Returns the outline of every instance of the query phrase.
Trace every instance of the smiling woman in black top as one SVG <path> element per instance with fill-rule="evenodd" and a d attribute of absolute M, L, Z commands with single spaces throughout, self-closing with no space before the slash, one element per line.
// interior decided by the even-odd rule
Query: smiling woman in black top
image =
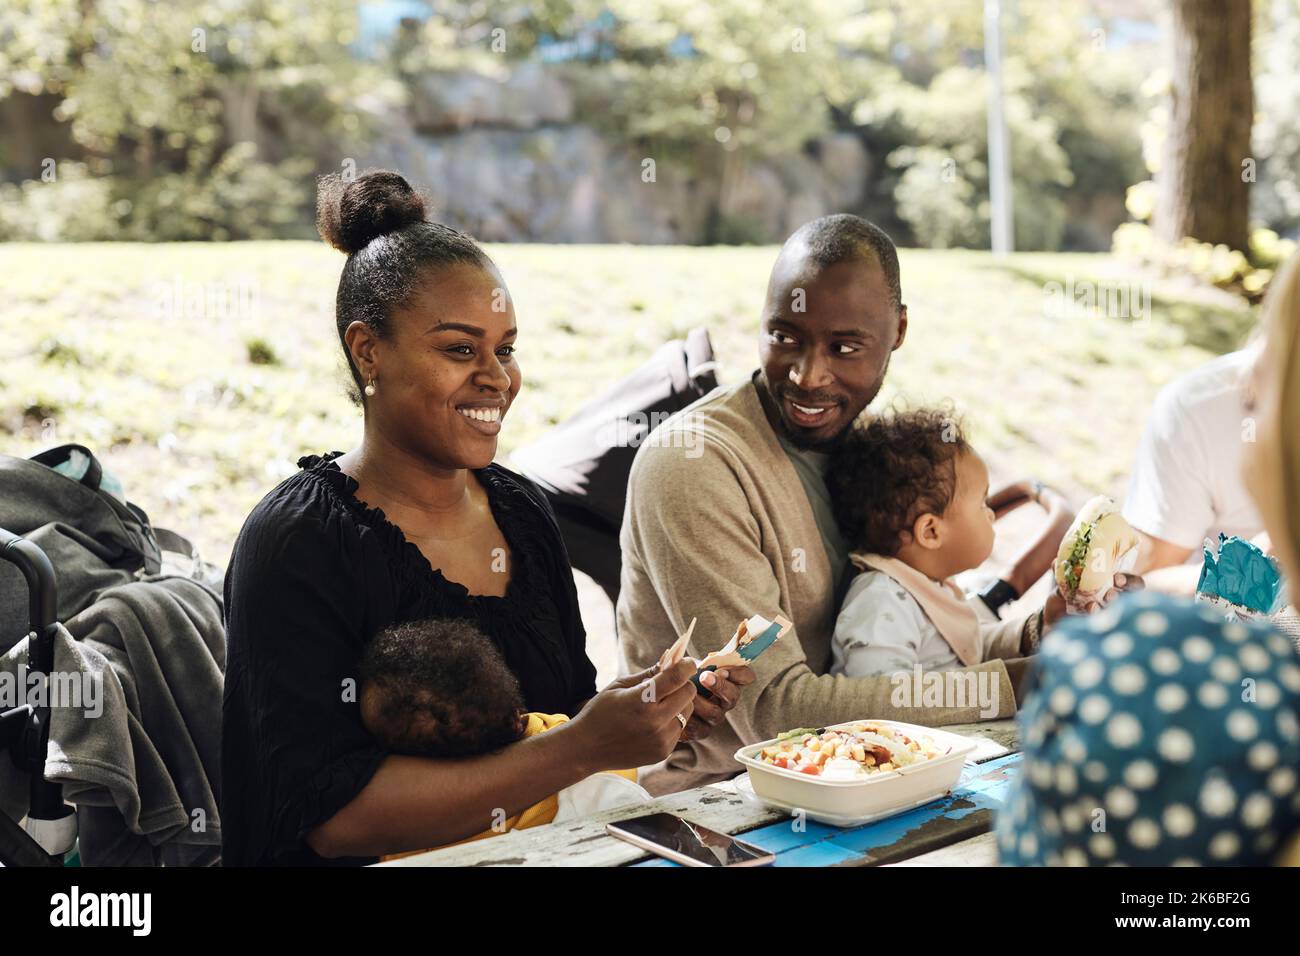
<path fill-rule="evenodd" d="M 332 176 L 321 181 L 318 224 L 325 239 L 348 255 L 337 293 L 337 331 L 364 406 L 364 440 L 352 452 L 303 457 L 296 473 L 267 495 L 248 518 L 235 546 L 226 582 L 228 657 L 223 718 L 222 854 L 226 865 L 367 863 L 383 854 L 448 843 L 486 829 L 500 810 L 509 816 L 596 771 L 656 763 L 682 738 L 705 736 L 753 676 L 746 668 L 704 678 L 714 699 L 696 698 L 689 664 L 625 677 L 597 694 L 567 555 L 550 507 L 533 485 L 493 462 L 500 426 L 520 388 L 515 314 L 504 281 L 487 255 L 466 235 L 425 220 L 423 201 L 399 174 L 372 171 L 349 183 Z M 493 641 L 518 679 L 529 710 L 573 715 L 569 723 L 489 754 L 453 760 L 386 754 L 363 728 L 356 700 L 356 668 L 367 641 L 388 625 L 430 617 L 472 619 Z"/>

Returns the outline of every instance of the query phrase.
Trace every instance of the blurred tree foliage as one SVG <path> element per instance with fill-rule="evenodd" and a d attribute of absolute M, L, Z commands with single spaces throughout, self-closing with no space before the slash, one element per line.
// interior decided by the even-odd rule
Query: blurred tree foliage
<path fill-rule="evenodd" d="M 472 3 L 438 4 L 438 15 L 401 40 L 395 56 L 399 72 L 413 75 L 425 69 L 476 68 L 492 72 L 506 59 L 544 58 L 556 62 L 576 91 L 577 115 L 612 139 L 658 161 L 686 162 L 699 181 L 708 185 L 714 212 L 709 230 L 710 241 L 726 241 L 738 225 L 721 222 L 715 213 L 748 163 L 795 152 L 829 127 L 829 103 L 849 108 L 864 78 L 852 79 L 866 64 L 855 55 L 845 56 L 844 39 L 860 27 L 861 16 L 844 13 L 840 0 L 559 0 L 525 4 L 504 0 L 482 0 Z"/>
<path fill-rule="evenodd" d="M 723 241 L 731 234 L 744 235 L 744 224 L 727 222 L 722 213 L 747 164 L 798 152 L 808 141 L 828 130 L 832 108 L 848 109 L 866 82 L 864 59 L 844 47 L 844 37 L 865 40 L 862 15 L 844 9 L 843 0 L 773 0 L 762 4 L 741 0 L 700 3 L 693 0 L 608 0 L 616 25 L 610 38 L 617 55 L 587 73 L 580 100 L 603 129 L 643 148 L 643 155 L 685 160 L 712 193 L 705 241 Z"/>
<path fill-rule="evenodd" d="M 1252 220 L 1270 225 L 1275 231 L 1294 234 L 1300 230 L 1300 0 L 1264 0 L 1256 11 L 1253 58 L 1255 78 L 1256 119 L 1252 134 L 1252 151 L 1259 160 L 1259 177 L 1252 191 Z"/>
<path fill-rule="evenodd" d="M 1112 244 L 1113 251 L 1160 271 L 1186 276 L 1237 293 L 1253 303 L 1262 300 L 1279 266 L 1294 254 L 1297 246 L 1294 238 L 1300 231 L 1300 112 L 1295 108 L 1300 99 L 1300 0 L 1258 0 L 1252 7 L 1252 69 L 1256 110 L 1251 135 L 1251 154 L 1243 164 L 1243 175 L 1253 176 L 1250 187 L 1250 232 L 1246 248 L 1234 249 L 1185 237 L 1175 245 L 1161 240 L 1150 224 L 1156 209 L 1157 189 L 1152 177 L 1160 171 L 1168 122 L 1169 73 L 1162 65 L 1152 69 L 1141 87 L 1141 104 L 1147 113 L 1141 127 L 1145 167 L 1143 178 L 1127 190 L 1126 205 L 1132 220 L 1117 227 Z"/>
<path fill-rule="evenodd" d="M 1140 49 L 1114 42 L 1112 23 L 1105 6 L 1088 0 L 1061 0 L 1051 3 L 1004 4 L 1004 110 L 1011 140 L 1016 246 L 1021 249 L 1092 248 L 1103 246 L 1108 237 L 1092 232 L 1093 207 L 1109 198 L 1113 206 L 1142 168 L 1139 131 L 1144 114 L 1137 93 L 1149 64 Z M 888 173 L 876 180 L 876 207 L 886 222 L 892 205 L 902 230 L 923 245 L 989 246 L 987 156 L 987 79 L 983 71 L 982 4 L 953 5 L 931 0 L 888 3 L 888 64 L 881 64 L 874 86 L 856 105 L 853 116 L 876 151 L 887 156 Z M 1128 15 L 1152 14 L 1153 4 L 1136 3 Z"/>
<path fill-rule="evenodd" d="M 687 160 L 701 179 L 715 186 L 713 201 L 719 205 L 745 165 L 786 156 L 832 128 L 856 130 L 878 165 L 863 209 L 907 242 L 935 246 L 988 246 L 986 108 L 982 4 L 930 0 L 554 0 L 540 4 L 484 1 L 445 5 L 400 52 L 403 69 L 501 64 L 500 54 L 521 59 L 544 53 L 559 37 L 569 40 L 563 59 L 579 91 L 579 115 L 646 155 Z M 1005 85 L 1013 151 L 1018 247 L 1034 249 L 1105 246 L 1110 230 L 1082 225 L 1098 197 L 1109 198 L 1111 214 L 1122 216 L 1123 191 L 1142 173 L 1140 126 L 1145 116 L 1138 90 L 1149 68 L 1148 56 L 1108 42 L 1108 5 L 1089 0 L 1020 3 L 1007 19 Z M 490 55 L 492 30 L 503 26 L 508 45 Z M 1159 0 L 1137 0 L 1138 14 L 1153 16 Z"/>
<path fill-rule="evenodd" d="M 750 165 L 780 162 L 830 130 L 852 131 L 870 154 L 869 192 L 858 207 L 909 245 L 988 246 L 986 111 L 982 3 L 920 0 L 437 0 L 397 31 L 386 58 L 359 61 L 350 47 L 358 27 L 356 0 L 12 0 L 0 7 L 0 94 L 47 97 L 75 141 L 76 153 L 57 154 L 57 180 L 0 186 L 0 237 L 187 239 L 310 235 L 311 170 L 366 133 L 361 103 L 399 104 L 399 79 L 437 68 L 500 72 L 514 61 L 541 57 L 566 74 L 577 92 L 578 117 L 638 154 L 685 162 L 714 210 L 712 239 L 738 235 L 715 214 Z M 1166 91 L 1160 30 L 1165 0 L 1022 0 L 1004 4 L 1004 86 L 1012 146 L 1017 245 L 1023 249 L 1104 248 L 1123 212 L 1125 189 L 1145 178 L 1144 159 L 1158 139 Z M 1300 0 L 1256 0 L 1256 49 L 1258 183 L 1252 191 L 1256 218 L 1284 235 L 1300 224 Z"/>
<path fill-rule="evenodd" d="M 355 4 L 344 0 L 16 0 L 0 9 L 0 95 L 55 96 L 54 116 L 68 125 L 83 162 L 44 163 L 23 186 L 6 185 L 0 206 L 0 237 L 165 240 L 281 237 L 309 234 L 313 160 L 300 131 L 312 130 L 322 139 L 358 132 L 360 121 L 350 105 L 352 92 L 360 87 L 365 69 L 347 51 L 356 26 Z M 263 135 L 293 126 L 293 136 Z"/>

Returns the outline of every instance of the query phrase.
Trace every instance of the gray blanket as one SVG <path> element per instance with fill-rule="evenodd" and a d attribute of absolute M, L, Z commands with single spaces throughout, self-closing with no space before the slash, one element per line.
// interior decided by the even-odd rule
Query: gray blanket
<path fill-rule="evenodd" d="M 220 598 L 203 585 L 184 577 L 157 576 L 105 590 L 92 605 L 67 621 L 55 644 L 55 672 L 100 681 L 102 699 L 95 708 L 60 706 L 52 711 L 46 778 L 63 784 L 65 800 L 77 806 L 81 857 L 86 865 L 211 865 L 219 862 L 221 838 L 218 805 L 220 793 L 220 731 L 225 647 Z M 28 780 L 6 760 L 0 773 L 0 808 L 16 819 L 26 812 Z M 25 638 L 0 658 L 0 670 L 14 673 L 27 658 Z"/>

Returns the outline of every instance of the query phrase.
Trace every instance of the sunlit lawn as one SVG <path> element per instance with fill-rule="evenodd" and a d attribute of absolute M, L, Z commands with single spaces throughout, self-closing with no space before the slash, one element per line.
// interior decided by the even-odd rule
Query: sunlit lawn
<path fill-rule="evenodd" d="M 0 245 L 0 450 L 19 456 L 71 440 L 94 448 L 154 521 L 192 536 L 207 558 L 223 564 L 245 514 L 305 453 L 349 448 L 359 436 L 359 413 L 349 402 L 331 311 L 341 256 L 318 243 L 275 242 L 226 244 Z M 1175 374 L 1238 342 L 1254 318 L 1245 308 L 1169 283 L 1155 283 L 1151 318 L 1135 321 L 1098 314 L 1054 318 L 1047 282 L 1139 279 L 1107 255 L 1017 255 L 1001 263 L 984 253 L 903 251 L 903 288 L 911 319 L 909 338 L 892 363 L 884 398 L 904 392 L 911 401 L 954 400 L 1001 475 L 1034 474 L 1077 496 L 1101 490 L 1118 494 L 1154 392 Z M 491 248 L 510 285 L 520 320 L 524 391 L 501 437 L 504 452 L 529 441 L 650 355 L 657 345 L 698 325 L 708 326 L 729 383 L 754 367 L 757 319 L 774 248 L 511 246 Z"/>

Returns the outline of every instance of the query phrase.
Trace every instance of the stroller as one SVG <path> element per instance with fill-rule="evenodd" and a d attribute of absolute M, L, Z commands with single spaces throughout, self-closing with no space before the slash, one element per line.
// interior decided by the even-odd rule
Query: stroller
<path fill-rule="evenodd" d="M 0 812 L 0 864 L 7 866 L 61 866 L 77 840 L 77 818 L 74 808 L 64 803 L 61 785 L 45 779 L 43 770 L 49 738 L 50 706 L 45 698 L 38 707 L 28 703 L 0 713 L 0 746 L 7 750 L 17 768 L 30 774 L 30 807 L 23 825 Z M 5 529 L 0 529 L 0 557 L 16 566 L 25 580 L 29 591 L 29 672 L 47 675 L 53 670 L 57 607 L 57 593 L 53 567 L 42 549 Z"/>

